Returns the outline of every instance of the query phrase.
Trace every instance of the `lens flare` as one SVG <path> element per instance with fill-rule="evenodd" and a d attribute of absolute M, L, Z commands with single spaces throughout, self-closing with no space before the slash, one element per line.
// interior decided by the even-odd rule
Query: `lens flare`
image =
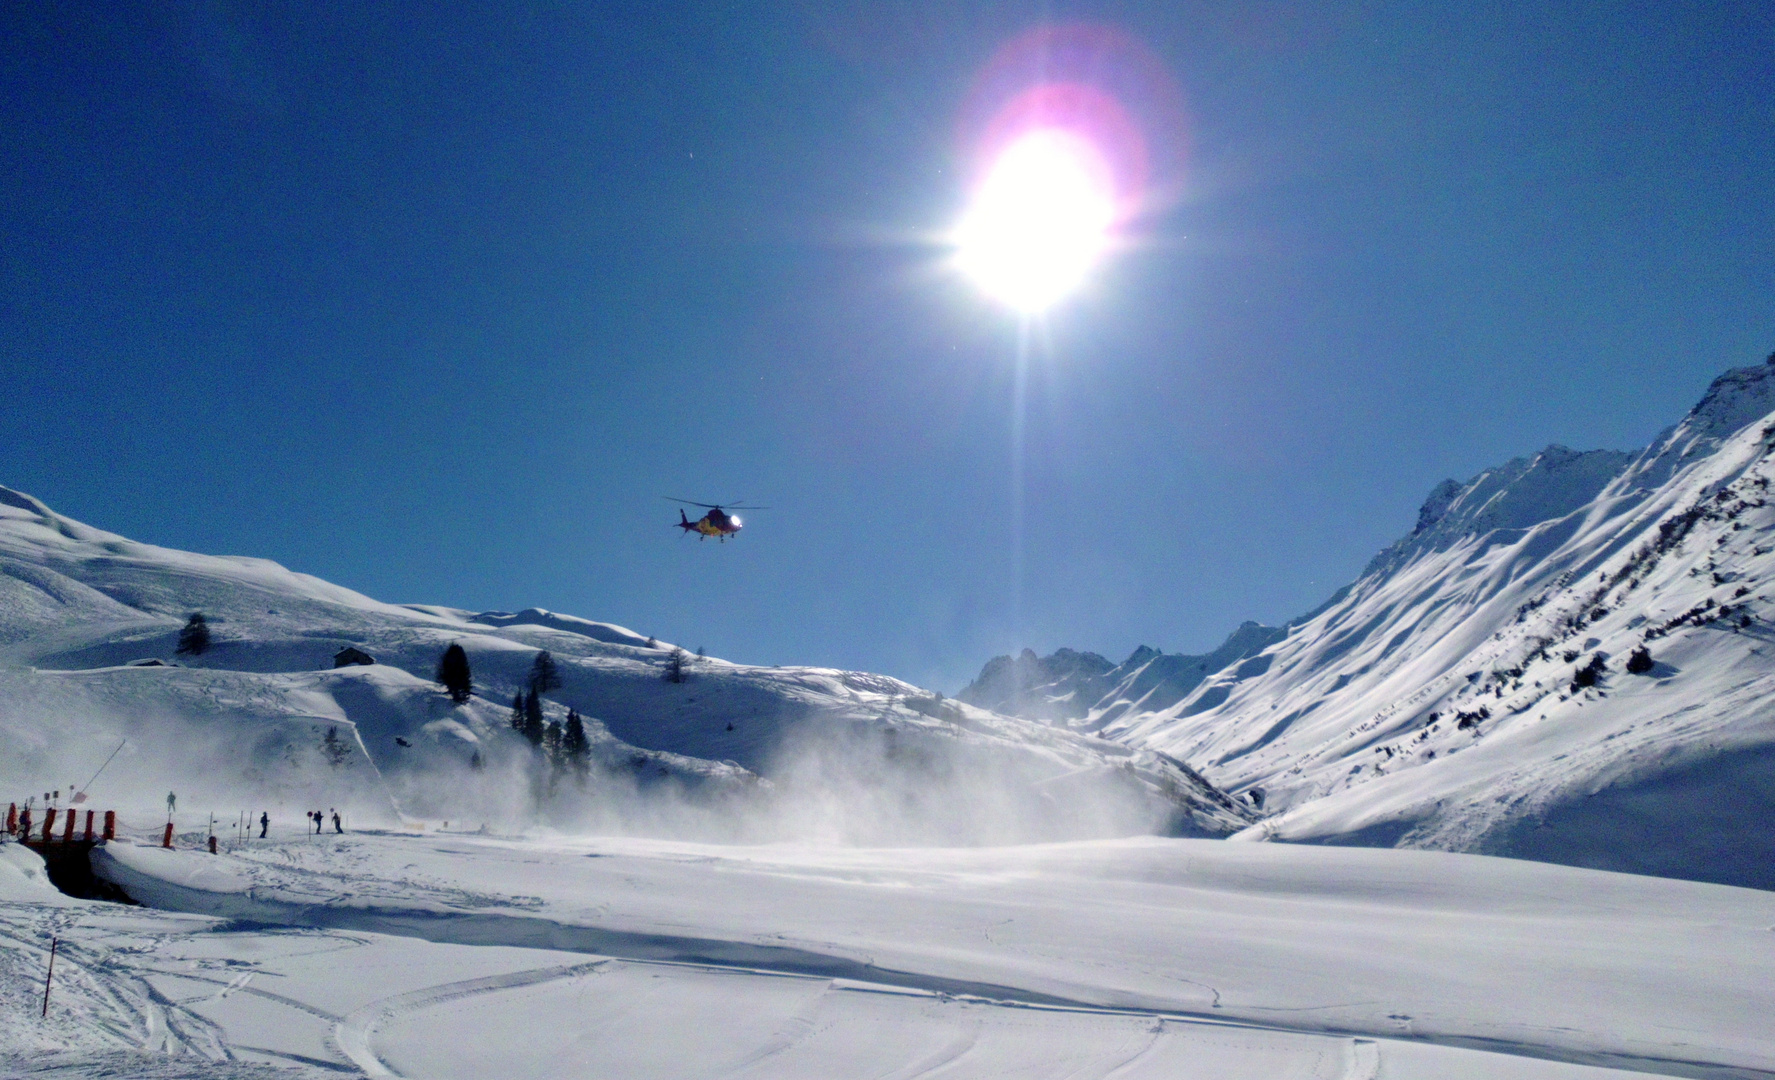
<path fill-rule="evenodd" d="M 1180 98 L 1155 58 L 1123 33 L 1097 25 L 1043 26 L 1002 47 L 975 82 L 958 131 L 972 181 L 964 210 L 950 237 L 955 251 L 953 265 L 989 296 L 1025 314 L 1040 313 L 1077 288 L 1124 237 L 1135 217 L 1152 209 L 1152 173 L 1174 174 L 1180 142 Z M 1165 135 L 1156 161 L 1147 130 L 1155 128 Z"/>
<path fill-rule="evenodd" d="M 976 191 L 969 209 L 956 231 L 957 265 L 990 295 L 1025 313 L 1043 310 L 1077 286 L 1107 247 L 1117 212 L 1114 184 L 1106 162 L 1089 142 L 1066 130 L 1036 128 L 1013 141 L 999 154 Z"/>

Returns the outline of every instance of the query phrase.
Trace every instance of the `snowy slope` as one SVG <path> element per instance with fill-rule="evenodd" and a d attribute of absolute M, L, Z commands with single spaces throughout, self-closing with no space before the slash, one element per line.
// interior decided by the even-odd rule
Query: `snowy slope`
<path fill-rule="evenodd" d="M 101 784 L 144 819 L 169 789 L 181 792 L 187 806 L 234 815 L 243 807 L 344 807 L 361 822 L 394 820 L 398 814 L 515 824 L 541 814 L 557 823 L 726 835 L 818 823 L 837 836 L 954 841 L 1118 834 L 1154 829 L 1220 836 L 1247 825 L 1252 816 L 1167 756 L 986 713 L 882 676 L 812 668 L 761 668 L 697 659 L 681 684 L 662 679 L 671 647 L 617 626 L 532 609 L 514 614 L 383 603 L 265 560 L 197 555 L 142 544 L 65 519 L 32 497 L 0 487 L 0 731 L 11 750 L 0 762 L 0 785 L 19 795 L 82 785 L 121 741 L 125 747 Z M 573 707 L 588 717 L 596 774 L 584 786 L 545 777 L 507 723 L 511 701 L 543 648 L 555 656 L 564 685 L 547 696 L 551 720 Z M 441 654 L 454 641 L 469 654 L 477 695 L 454 706 L 430 679 Z M 214 642 L 201 656 L 176 656 L 177 633 L 194 610 L 206 614 Z M 334 669 L 333 654 L 349 646 L 377 662 Z M 734 814 L 763 803 L 769 814 Z"/>
<path fill-rule="evenodd" d="M 1768 505 L 1775 476 L 1775 365 L 1729 371 L 1685 419 L 1636 456 L 1555 448 L 1432 492 L 1414 532 L 1378 556 L 1361 577 L 1255 659 L 1212 676 L 1176 705 L 1114 718 L 1102 734 L 1192 759 L 1230 790 L 1261 793 L 1274 816 L 1245 836 L 1484 852 L 1775 888 L 1775 645 L 1775 506 Z M 1643 647 L 1656 665 L 1631 675 L 1625 664 Z M 1593 687 L 1574 685 L 1586 668 L 1601 673 Z"/>
<path fill-rule="evenodd" d="M 1766 1007 L 1775 957 L 1766 945 L 1775 899 L 1765 892 L 1441 853 L 1304 848 L 1150 838 L 966 850 L 716 846 L 647 840 L 385 835 L 251 842 L 221 856 L 113 844 L 98 857 L 103 872 L 158 909 L 229 919 L 209 943 L 161 934 L 161 947 L 128 949 L 101 936 L 77 955 L 91 965 L 102 942 L 186 1011 L 186 1030 L 207 1019 L 218 1040 L 413 1076 L 875 1076 L 1162 1077 L 1603 1076 L 1602 1067 L 1678 1076 L 1769 1076 L 1775 1060 Z M 252 927 L 300 929 L 252 939 Z M 378 979 L 351 978 L 372 964 Z"/>

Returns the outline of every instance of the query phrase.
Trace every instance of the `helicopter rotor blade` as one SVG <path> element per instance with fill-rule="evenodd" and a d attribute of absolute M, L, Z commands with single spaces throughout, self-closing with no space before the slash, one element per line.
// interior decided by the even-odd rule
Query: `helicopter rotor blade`
<path fill-rule="evenodd" d="M 738 509 L 753 510 L 771 508 L 766 506 L 754 506 L 745 504 L 739 500 L 723 504 L 709 504 L 693 501 L 661 496 L 666 500 L 709 509 L 718 509 L 727 510 Z"/>

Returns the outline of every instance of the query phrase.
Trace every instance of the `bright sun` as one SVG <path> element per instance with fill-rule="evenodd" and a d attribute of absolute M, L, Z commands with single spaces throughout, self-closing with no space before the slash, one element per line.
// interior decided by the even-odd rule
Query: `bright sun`
<path fill-rule="evenodd" d="M 1103 157 L 1087 140 L 1063 129 L 1045 128 L 1022 135 L 1002 150 L 975 192 L 970 207 L 954 233 L 958 266 L 990 295 L 1027 314 L 1044 310 L 1079 284 L 1108 245 L 1116 211 L 1113 179 Z"/>

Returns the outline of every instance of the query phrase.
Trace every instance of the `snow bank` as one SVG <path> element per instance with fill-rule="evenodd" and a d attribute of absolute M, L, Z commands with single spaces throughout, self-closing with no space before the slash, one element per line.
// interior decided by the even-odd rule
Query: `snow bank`
<path fill-rule="evenodd" d="M 0 838 L 0 901 L 9 903 L 57 905 L 68 900 L 50 883 L 44 860 L 28 847 L 7 838 Z"/>

